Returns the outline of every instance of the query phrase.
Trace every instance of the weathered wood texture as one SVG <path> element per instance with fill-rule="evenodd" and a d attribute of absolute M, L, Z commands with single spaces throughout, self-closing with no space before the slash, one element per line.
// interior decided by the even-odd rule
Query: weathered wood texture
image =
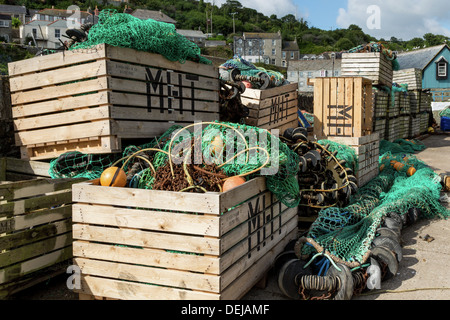
<path fill-rule="evenodd" d="M 422 88 L 422 71 L 419 69 L 413 68 L 409 68 L 411 69 L 404 69 L 396 71 L 393 71 L 393 77 L 392 82 L 395 83 L 402 85 L 405 84 L 407 85 L 407 90 L 421 90 Z"/>
<path fill-rule="evenodd" d="M 0 298 L 3 298 L 49 278 L 57 274 L 64 272 L 72 256 L 72 231 L 71 221 L 72 211 L 72 196 L 71 185 L 85 179 L 66 179 L 54 180 L 42 177 L 47 175 L 49 164 L 8 158 L 0 158 L 0 202 Z"/>
<path fill-rule="evenodd" d="M 78 292 L 84 295 L 118 299 L 141 299 L 160 300 L 183 299 L 240 299 L 270 269 L 276 255 L 281 252 L 288 241 L 296 238 L 297 226 L 297 209 L 284 206 L 267 190 L 264 178 L 260 177 L 249 181 L 243 185 L 224 193 L 186 193 L 150 190 L 102 187 L 91 183 L 82 183 L 73 185 L 73 235 L 74 263 L 81 268 L 82 284 Z"/>
<path fill-rule="evenodd" d="M 372 84 L 370 80 L 359 77 L 340 77 L 338 78 L 318 78 L 314 79 L 314 135 L 321 137 L 339 136 L 344 137 L 360 137 L 371 133 L 373 129 L 372 121 L 373 117 Z"/>
<path fill-rule="evenodd" d="M 392 61 L 389 60 L 383 53 L 375 52 L 370 52 L 366 53 L 342 53 L 341 72 L 342 77 L 362 77 L 370 79 L 374 85 L 392 87 L 393 75 Z"/>
<path fill-rule="evenodd" d="M 246 124 L 258 127 L 264 129 L 278 129 L 283 130 L 286 126 L 292 125 L 293 121 L 297 121 L 298 101 L 298 86 L 295 82 L 287 85 L 263 90 L 255 89 L 246 89 L 244 93 L 240 95 L 242 104 L 249 108 L 250 113 L 246 120 Z"/>
<path fill-rule="evenodd" d="M 151 138 L 160 135 L 175 123 L 183 125 L 199 121 L 213 121 L 219 119 L 219 81 L 217 68 L 211 65 L 205 65 L 188 61 L 184 64 L 169 61 L 160 55 L 101 44 L 92 49 L 57 53 L 11 63 L 9 65 L 13 119 L 16 132 L 16 144 L 21 147 L 21 157 L 27 159 L 50 159 L 68 151 L 78 150 L 87 153 L 105 153 L 120 152 L 121 142 L 126 139 Z"/>

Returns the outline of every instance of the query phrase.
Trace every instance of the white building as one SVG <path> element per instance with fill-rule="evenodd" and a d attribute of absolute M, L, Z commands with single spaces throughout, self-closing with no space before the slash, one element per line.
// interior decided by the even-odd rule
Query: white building
<path fill-rule="evenodd" d="M 34 20 L 24 25 L 20 26 L 20 37 L 23 43 L 28 39 L 33 36 L 36 41 L 37 47 L 42 47 L 48 49 L 54 49 L 59 47 L 62 45 L 61 41 L 63 42 L 67 40 L 66 38 L 62 37 L 66 32 L 66 30 L 72 27 L 68 28 L 68 21 L 64 20 L 48 21 Z"/>

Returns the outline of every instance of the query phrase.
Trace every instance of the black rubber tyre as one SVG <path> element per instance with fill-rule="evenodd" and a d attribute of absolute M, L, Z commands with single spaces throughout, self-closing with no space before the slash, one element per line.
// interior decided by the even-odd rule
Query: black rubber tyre
<path fill-rule="evenodd" d="M 380 236 L 381 237 L 376 237 L 373 241 L 373 245 L 376 246 L 382 246 L 386 247 L 395 253 L 398 262 L 401 262 L 403 257 L 402 254 L 402 248 L 399 243 L 391 238 Z"/>
<path fill-rule="evenodd" d="M 333 266 L 331 266 L 327 273 L 327 276 L 336 276 L 340 278 L 341 287 L 340 288 L 333 298 L 333 300 L 351 300 L 354 290 L 354 284 L 352 275 L 350 269 L 345 265 L 339 263 L 335 265 L 342 271 L 340 271 Z"/>
<path fill-rule="evenodd" d="M 278 274 L 278 285 L 280 290 L 283 294 L 291 299 L 300 300 L 299 287 L 296 283 L 296 277 L 299 277 L 303 275 L 311 275 L 312 272 L 309 266 L 304 269 L 306 262 L 298 259 L 291 259 L 284 264 L 281 268 Z"/>
<path fill-rule="evenodd" d="M 380 227 L 382 228 L 378 228 L 375 233 L 375 236 L 378 237 L 382 236 L 390 238 L 399 243 L 401 242 L 401 236 L 399 233 L 392 229 L 384 227 Z"/>
<path fill-rule="evenodd" d="M 394 252 L 387 248 L 383 246 L 376 246 L 371 249 L 371 256 L 375 259 L 380 263 L 381 268 L 383 264 L 387 265 L 386 272 L 381 280 L 384 281 L 388 280 L 392 278 L 397 274 L 398 268 L 398 262 Z"/>

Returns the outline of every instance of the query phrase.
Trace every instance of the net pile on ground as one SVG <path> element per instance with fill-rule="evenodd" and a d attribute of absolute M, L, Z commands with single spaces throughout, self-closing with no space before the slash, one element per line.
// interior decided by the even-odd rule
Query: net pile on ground
<path fill-rule="evenodd" d="M 90 48 L 99 44 L 105 43 L 114 46 L 130 48 L 143 51 L 161 54 L 169 60 L 183 63 L 187 60 L 198 62 L 206 64 L 212 64 L 209 60 L 200 55 L 200 48 L 195 44 L 182 35 L 177 33 L 174 24 L 161 22 L 151 19 L 142 20 L 126 13 L 119 13 L 114 9 L 105 9 L 100 12 L 98 23 L 94 25 L 89 29 L 88 36 L 86 41 L 77 43 L 70 47 L 71 50 Z"/>
<path fill-rule="evenodd" d="M 307 256 L 313 253 L 324 251 L 337 261 L 352 267 L 359 267 L 361 263 L 365 263 L 370 253 L 370 246 L 383 219 L 390 213 L 396 213 L 403 217 L 411 208 L 420 209 L 423 217 L 428 218 L 438 217 L 446 218 L 450 215 L 450 211 L 441 205 L 439 201 L 441 186 L 439 176 L 429 167 L 410 153 L 405 153 L 403 148 L 399 146 L 380 155 L 380 171 L 383 166 L 383 169 L 377 177 L 360 189 L 358 193 L 352 197 L 349 205 L 343 208 L 328 208 L 320 211 L 317 219 L 312 225 L 307 235 L 307 245 L 302 246 L 302 254 Z M 407 170 L 412 167 L 416 170 L 411 176 Z"/>

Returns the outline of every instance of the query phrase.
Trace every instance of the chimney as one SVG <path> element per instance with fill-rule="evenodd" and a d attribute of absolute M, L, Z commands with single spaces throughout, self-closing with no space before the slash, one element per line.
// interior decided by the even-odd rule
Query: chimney
<path fill-rule="evenodd" d="M 96 5 L 94 13 L 95 16 L 98 16 L 99 12 L 97 5 Z"/>

